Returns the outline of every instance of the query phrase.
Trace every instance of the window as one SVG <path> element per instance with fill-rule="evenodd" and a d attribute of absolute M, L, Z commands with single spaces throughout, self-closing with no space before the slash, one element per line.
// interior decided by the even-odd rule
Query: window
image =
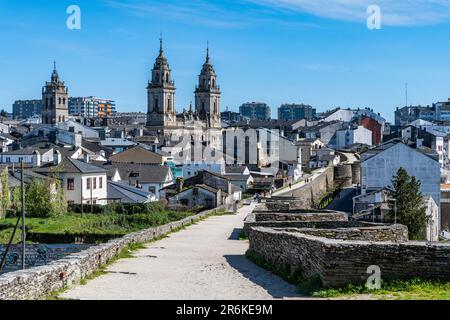
<path fill-rule="evenodd" d="M 95 178 L 93 178 L 93 189 L 97 189 L 97 179 Z"/>
<path fill-rule="evenodd" d="M 148 187 L 148 191 L 151 193 L 155 194 L 156 192 L 156 188 L 154 187 L 150 187 L 152 186 Z"/>
<path fill-rule="evenodd" d="M 67 181 L 67 190 L 70 191 L 74 191 L 74 179 L 72 178 L 68 178 Z"/>
<path fill-rule="evenodd" d="M 87 190 L 91 190 L 92 179 L 91 178 L 87 178 Z"/>
<path fill-rule="evenodd" d="M 99 177 L 99 189 L 102 189 L 103 187 L 103 178 L 101 177 Z"/>

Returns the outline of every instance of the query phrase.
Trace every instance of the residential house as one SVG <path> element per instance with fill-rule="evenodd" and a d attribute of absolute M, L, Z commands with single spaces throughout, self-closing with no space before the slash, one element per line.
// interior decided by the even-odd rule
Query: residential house
<path fill-rule="evenodd" d="M 304 166 L 308 166 L 311 157 L 316 155 L 316 151 L 325 147 L 325 145 L 321 140 L 317 138 L 305 139 L 304 138 L 296 141 L 295 144 L 301 148 L 301 164 Z"/>
<path fill-rule="evenodd" d="M 28 147 L 22 149 L 16 150 L 0 153 L 0 163 L 5 164 L 12 164 L 19 165 L 23 161 L 25 165 L 29 166 L 38 167 L 44 163 L 53 162 L 53 154 L 54 150 L 53 147 L 48 144 L 43 144 L 43 145 Z"/>
<path fill-rule="evenodd" d="M 128 163 L 119 163 L 105 162 L 107 163 L 98 164 L 108 171 L 108 180 L 125 183 L 129 185 L 151 193 L 155 195 L 157 200 L 161 198 L 161 190 L 169 186 L 174 184 L 174 177 L 170 168 L 164 166 L 148 165 Z"/>
<path fill-rule="evenodd" d="M 211 188 L 217 190 L 221 190 L 220 194 L 223 198 L 222 204 L 225 205 L 234 207 L 236 203 L 242 199 L 242 190 L 234 185 L 230 179 L 217 173 L 205 171 L 200 171 L 196 176 L 189 178 L 185 180 L 178 180 L 177 184 L 165 188 L 164 193 L 165 197 L 173 201 L 174 197 L 183 191 L 187 188 L 192 188 L 201 186 L 205 185 Z"/>
<path fill-rule="evenodd" d="M 343 124 L 341 121 L 332 121 L 330 122 L 323 122 L 311 127 L 299 128 L 298 130 L 300 138 L 313 139 L 319 139 L 326 145 L 332 144 L 335 138 L 337 131 L 342 128 Z"/>
<path fill-rule="evenodd" d="M 0 152 L 5 152 L 9 151 L 10 147 L 14 142 L 16 140 L 15 137 L 14 137 L 7 133 L 0 133 Z"/>
<path fill-rule="evenodd" d="M 124 163 L 150 165 L 154 165 L 161 166 L 166 162 L 165 157 L 160 154 L 147 150 L 140 146 L 135 146 L 121 152 L 111 156 L 109 159 L 112 163 Z"/>
<path fill-rule="evenodd" d="M 217 189 L 207 185 L 203 184 L 199 184 L 187 188 L 181 191 L 175 195 L 169 198 L 169 204 L 174 206 L 180 204 L 190 209 L 200 208 L 203 210 L 212 209 L 226 204 L 226 193 L 223 193 L 221 189 Z"/>
<path fill-rule="evenodd" d="M 363 116 L 358 121 L 358 125 L 360 125 L 369 130 L 372 132 L 372 144 L 374 145 L 378 145 L 382 142 L 383 134 L 383 128 L 382 124 L 378 121 L 369 117 Z"/>
<path fill-rule="evenodd" d="M 105 205 L 108 203 L 107 194 L 107 171 L 103 168 L 92 165 L 92 164 L 68 157 L 63 158 L 59 152 L 55 150 L 54 162 L 46 164 L 40 168 L 35 169 L 36 172 L 49 176 L 53 176 L 55 175 L 60 178 L 69 204 L 94 204 Z"/>
<path fill-rule="evenodd" d="M 336 139 L 333 145 L 334 149 L 344 149 L 348 146 L 358 143 L 364 144 L 372 147 L 372 132 L 361 125 L 357 126 L 350 126 L 344 129 L 338 130 L 336 133 Z"/>
<path fill-rule="evenodd" d="M 367 151 L 361 154 L 361 186 L 362 194 L 392 186 L 392 180 L 400 168 L 404 168 L 409 174 L 419 180 L 421 184 L 421 191 L 424 196 L 431 196 L 437 204 L 441 204 L 440 177 L 440 167 L 437 154 L 433 152 L 421 149 L 414 148 L 404 143 L 399 139 L 395 139 Z"/>
<path fill-rule="evenodd" d="M 107 187 L 108 203 L 122 203 L 129 204 L 146 203 L 153 202 L 157 201 L 156 195 L 147 191 L 128 185 L 124 183 L 107 180 Z"/>
<path fill-rule="evenodd" d="M 309 162 L 309 168 L 311 169 L 315 169 L 327 167 L 334 167 L 340 164 L 340 155 L 336 154 L 333 152 L 334 153 L 323 154 L 319 154 L 315 156 L 311 157 L 310 161 Z"/>
<path fill-rule="evenodd" d="M 393 221 L 388 218 L 393 207 L 395 212 L 395 201 L 392 197 L 392 189 L 388 188 L 381 189 L 357 196 L 353 198 L 353 212 L 352 219 L 355 220 L 383 223 L 388 223 Z M 439 241 L 440 228 L 439 223 L 439 208 L 433 198 L 429 195 L 423 197 L 423 204 L 426 210 L 425 213 L 428 218 L 428 221 L 424 231 L 428 241 Z M 395 223 L 395 213 L 392 218 L 393 218 Z"/>
<path fill-rule="evenodd" d="M 442 168 L 444 165 L 444 155 L 446 159 L 448 159 L 444 149 L 444 141 L 447 134 L 441 131 L 422 128 L 420 126 L 419 128 L 412 125 L 408 125 L 403 128 L 401 132 L 402 134 L 402 138 L 409 141 L 414 142 L 417 148 L 427 148 L 432 150 L 438 154 L 439 162 Z"/>
<path fill-rule="evenodd" d="M 59 129 L 67 131 L 72 133 L 76 133 L 81 134 L 82 138 L 89 139 L 98 139 L 99 135 L 98 131 L 92 128 L 72 120 L 67 121 L 59 123 L 55 126 Z"/>
<path fill-rule="evenodd" d="M 114 153 L 119 153 L 123 151 L 136 145 L 137 145 L 137 143 L 123 138 L 106 138 L 105 140 L 101 140 L 100 144 L 103 146 L 113 150 Z"/>
<path fill-rule="evenodd" d="M 249 168 L 246 166 L 227 166 L 225 169 L 226 172 L 224 176 L 229 179 L 232 183 L 232 184 L 241 189 L 243 193 L 246 193 L 249 188 L 253 182 L 253 177 L 251 176 Z"/>

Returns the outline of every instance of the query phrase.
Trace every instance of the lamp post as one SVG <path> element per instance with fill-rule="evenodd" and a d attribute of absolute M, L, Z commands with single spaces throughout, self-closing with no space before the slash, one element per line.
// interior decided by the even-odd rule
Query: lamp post
<path fill-rule="evenodd" d="M 21 201 L 22 221 L 22 270 L 25 270 L 26 266 L 25 260 L 26 252 L 26 231 L 25 212 L 25 199 L 24 178 L 24 173 L 23 175 L 24 169 L 24 163 L 22 159 L 21 164 Z"/>

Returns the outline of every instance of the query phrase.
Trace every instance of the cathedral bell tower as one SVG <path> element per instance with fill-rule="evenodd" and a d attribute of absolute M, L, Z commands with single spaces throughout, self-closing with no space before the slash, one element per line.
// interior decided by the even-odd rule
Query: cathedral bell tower
<path fill-rule="evenodd" d="M 208 128 L 221 128 L 220 103 L 221 93 L 220 88 L 217 83 L 217 76 L 212 64 L 210 63 L 209 50 L 209 45 L 207 49 L 206 60 L 199 76 L 199 83 L 195 91 L 195 105 L 196 111 L 199 115 L 201 120 L 205 121 Z"/>
<path fill-rule="evenodd" d="M 162 37 L 160 40 L 160 49 L 158 57 L 156 59 L 152 72 L 152 77 L 147 86 L 148 100 L 147 122 L 147 126 L 152 127 L 161 127 L 162 130 L 166 127 L 176 126 L 175 93 L 176 89 L 173 79 L 172 81 L 171 71 L 167 60 L 164 55 Z"/>
<path fill-rule="evenodd" d="M 69 117 L 68 108 L 68 90 L 64 82 L 60 81 L 58 73 L 56 69 L 56 63 L 54 63 L 54 69 L 51 76 L 51 81 L 46 83 L 42 90 L 42 110 L 41 114 L 42 118 L 42 124 L 48 124 L 53 125 L 67 121 Z"/>

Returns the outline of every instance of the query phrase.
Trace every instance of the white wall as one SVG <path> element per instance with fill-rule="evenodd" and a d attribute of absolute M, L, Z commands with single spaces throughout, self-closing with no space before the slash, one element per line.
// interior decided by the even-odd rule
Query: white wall
<path fill-rule="evenodd" d="M 93 180 L 91 180 L 92 194 L 92 198 L 97 204 L 102 205 L 107 205 L 107 177 L 106 173 L 91 174 L 71 173 L 61 174 L 62 179 L 67 201 L 72 201 L 77 204 L 81 204 L 81 200 L 83 197 L 83 203 L 87 204 L 91 204 L 91 190 L 87 188 L 87 178 L 96 179 L 96 189 L 93 189 Z M 74 190 L 67 190 L 67 179 L 74 178 Z M 100 188 L 99 178 L 103 179 L 102 187 Z M 80 187 L 82 182 L 82 188 Z"/>
<path fill-rule="evenodd" d="M 334 147 L 337 149 L 341 149 L 353 144 L 360 143 L 365 144 L 371 146 L 372 144 L 372 131 L 367 129 L 362 126 L 358 126 L 358 128 L 352 129 L 340 130 L 336 132 L 336 143 Z"/>
<path fill-rule="evenodd" d="M 421 183 L 421 192 L 425 195 L 431 195 L 436 203 L 440 205 L 440 167 L 439 162 L 420 152 L 401 143 L 398 143 L 390 148 L 381 152 L 367 160 L 364 154 L 362 154 L 361 173 L 361 182 L 363 195 L 368 190 L 377 190 L 388 186 L 392 187 L 392 179 L 396 174 L 401 166 L 407 171 L 409 175 L 415 176 Z"/>
<path fill-rule="evenodd" d="M 352 119 L 354 115 L 354 111 L 353 110 L 349 110 L 342 109 L 338 110 L 332 114 L 325 118 L 325 122 L 337 121 L 350 122 Z"/>
<path fill-rule="evenodd" d="M 186 179 L 195 176 L 201 171 L 208 171 L 220 174 L 225 174 L 225 163 L 221 162 L 222 163 L 203 163 L 185 162 L 187 163 L 183 163 L 182 167 L 183 173 L 183 178 Z"/>

